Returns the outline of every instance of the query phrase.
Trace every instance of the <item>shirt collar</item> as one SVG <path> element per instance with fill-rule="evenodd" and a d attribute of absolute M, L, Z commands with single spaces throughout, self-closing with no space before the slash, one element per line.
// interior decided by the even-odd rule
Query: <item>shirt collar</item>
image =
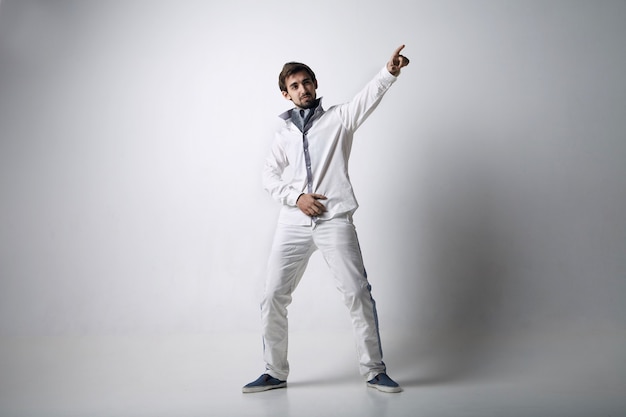
<path fill-rule="evenodd" d="M 284 112 L 279 115 L 280 118 L 286 121 L 290 119 L 292 110 L 296 108 L 297 107 L 294 107 Z M 314 110 L 314 114 L 323 111 L 322 104 L 322 97 L 320 97 L 317 101 L 317 105 Z"/>

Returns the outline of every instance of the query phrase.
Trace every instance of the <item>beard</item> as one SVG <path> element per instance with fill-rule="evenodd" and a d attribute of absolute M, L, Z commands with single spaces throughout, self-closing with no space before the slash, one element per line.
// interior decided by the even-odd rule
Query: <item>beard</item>
<path fill-rule="evenodd" d="M 305 109 L 311 109 L 317 107 L 318 101 L 314 95 L 306 95 L 302 97 L 301 97 L 299 102 L 298 107 Z"/>

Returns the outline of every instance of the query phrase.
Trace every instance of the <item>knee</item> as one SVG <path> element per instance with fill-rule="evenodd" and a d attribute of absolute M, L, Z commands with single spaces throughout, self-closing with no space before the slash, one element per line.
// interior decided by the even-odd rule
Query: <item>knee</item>
<path fill-rule="evenodd" d="M 360 306 L 364 304 L 368 304 L 372 302 L 371 290 L 371 286 L 368 284 L 364 284 L 344 291 L 343 296 L 345 304 L 351 309 L 357 306 Z"/>
<path fill-rule="evenodd" d="M 291 294 L 283 291 L 279 291 L 274 288 L 267 288 L 265 292 L 262 300 L 261 305 L 262 310 L 285 310 L 287 306 L 291 303 L 292 299 Z"/>

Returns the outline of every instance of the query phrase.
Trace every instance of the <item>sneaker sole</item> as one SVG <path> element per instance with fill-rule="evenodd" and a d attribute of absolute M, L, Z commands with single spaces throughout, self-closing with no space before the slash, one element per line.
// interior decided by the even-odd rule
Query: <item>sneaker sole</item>
<path fill-rule="evenodd" d="M 367 383 L 367 386 L 374 389 L 387 393 L 398 393 L 403 391 L 404 390 L 400 387 L 390 387 L 377 384 L 373 384 Z"/>
<path fill-rule="evenodd" d="M 254 393 L 266 391 L 275 389 L 286 388 L 288 383 L 284 382 L 279 384 L 273 385 L 269 385 L 256 387 L 242 388 L 242 393 Z"/>

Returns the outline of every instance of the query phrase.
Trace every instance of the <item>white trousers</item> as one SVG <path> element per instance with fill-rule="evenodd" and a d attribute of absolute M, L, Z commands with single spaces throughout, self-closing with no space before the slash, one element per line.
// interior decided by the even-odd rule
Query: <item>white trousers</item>
<path fill-rule="evenodd" d="M 287 307 L 292 302 L 292 294 L 303 275 L 311 255 L 319 249 L 333 276 L 351 316 L 359 363 L 360 372 L 369 380 L 385 370 L 382 354 L 375 303 L 371 295 L 371 287 L 367 279 L 356 232 L 350 215 L 341 218 L 318 222 L 310 226 L 278 225 L 276 231 L 268 264 L 267 278 L 264 297 L 261 304 L 263 330 L 264 358 L 267 373 L 281 380 L 286 380 L 289 373 L 289 364 L 287 359 L 288 341 L 288 330 Z"/>

